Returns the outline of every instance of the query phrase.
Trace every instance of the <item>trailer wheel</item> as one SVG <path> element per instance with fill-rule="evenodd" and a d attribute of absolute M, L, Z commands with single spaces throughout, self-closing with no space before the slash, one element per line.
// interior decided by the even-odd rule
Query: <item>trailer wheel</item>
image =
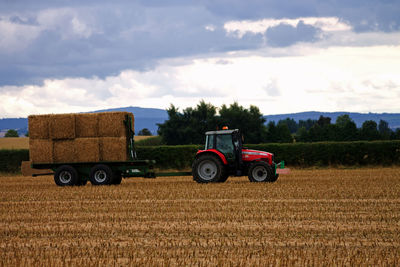
<path fill-rule="evenodd" d="M 271 167 L 266 163 L 264 162 L 255 162 L 250 166 L 248 174 L 248 179 L 249 177 L 250 182 L 274 182 L 278 179 L 277 178 L 274 174 Z"/>
<path fill-rule="evenodd" d="M 113 178 L 112 183 L 113 185 L 117 185 L 121 184 L 122 179 L 122 175 L 119 173 L 115 173 Z"/>
<path fill-rule="evenodd" d="M 55 183 L 59 186 L 72 186 L 76 184 L 78 180 L 78 173 L 75 168 L 69 165 L 63 165 L 58 168 L 57 169 L 54 175 L 54 179 Z"/>
<path fill-rule="evenodd" d="M 101 164 L 98 164 L 93 167 L 90 172 L 89 178 L 92 185 L 110 185 L 113 180 L 114 175 L 112 170 L 109 166 Z"/>
<path fill-rule="evenodd" d="M 222 177 L 225 177 L 225 169 L 220 160 L 214 156 L 205 154 L 207 155 L 201 155 L 197 158 L 195 160 L 193 164 L 192 171 L 193 178 L 195 182 L 202 183 L 219 182 Z"/>

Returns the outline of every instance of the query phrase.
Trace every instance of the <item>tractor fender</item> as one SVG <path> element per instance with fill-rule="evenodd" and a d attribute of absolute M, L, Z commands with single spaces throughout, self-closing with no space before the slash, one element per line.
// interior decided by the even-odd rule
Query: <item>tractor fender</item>
<path fill-rule="evenodd" d="M 196 159 L 199 155 L 208 154 L 216 154 L 221 160 L 224 165 L 227 165 L 228 163 L 225 157 L 222 153 L 215 149 L 210 149 L 206 150 L 199 150 L 196 155 Z"/>

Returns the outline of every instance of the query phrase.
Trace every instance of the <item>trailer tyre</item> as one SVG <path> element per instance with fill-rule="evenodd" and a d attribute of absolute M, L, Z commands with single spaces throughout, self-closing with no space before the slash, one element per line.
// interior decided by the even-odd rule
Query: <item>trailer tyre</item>
<path fill-rule="evenodd" d="M 109 166 L 101 164 L 98 164 L 93 167 L 90 172 L 89 178 L 92 185 L 109 185 L 112 183 L 114 174 L 112 170 Z"/>
<path fill-rule="evenodd" d="M 63 165 L 58 168 L 57 169 L 54 175 L 54 179 L 55 183 L 59 186 L 72 186 L 76 184 L 78 180 L 78 173 L 75 168 L 69 165 Z"/>
<path fill-rule="evenodd" d="M 250 182 L 274 182 L 278 179 L 277 178 L 274 174 L 272 169 L 271 166 L 264 162 L 255 162 L 250 166 L 248 174 L 248 179 L 249 177 Z"/>
<path fill-rule="evenodd" d="M 207 154 L 205 155 L 201 155 L 195 159 L 192 169 L 192 173 L 194 181 L 201 183 L 219 182 L 223 176 L 225 178 L 225 169 L 220 160 L 216 156 Z"/>

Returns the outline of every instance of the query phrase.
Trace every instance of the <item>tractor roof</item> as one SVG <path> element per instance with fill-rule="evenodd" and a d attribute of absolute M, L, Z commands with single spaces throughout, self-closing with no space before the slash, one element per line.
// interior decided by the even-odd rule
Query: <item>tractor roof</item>
<path fill-rule="evenodd" d="M 210 131 L 206 132 L 206 135 L 223 134 L 232 134 L 233 132 L 237 132 L 240 130 L 236 129 L 231 129 L 233 130 L 224 130 Z"/>

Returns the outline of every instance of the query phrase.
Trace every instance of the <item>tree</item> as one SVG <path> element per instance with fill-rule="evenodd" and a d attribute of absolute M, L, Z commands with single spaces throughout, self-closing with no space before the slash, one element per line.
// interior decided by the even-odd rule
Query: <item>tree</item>
<path fill-rule="evenodd" d="M 287 124 L 283 123 L 277 125 L 277 138 L 279 143 L 291 143 L 293 142 L 293 138 Z"/>
<path fill-rule="evenodd" d="M 381 139 L 385 140 L 389 140 L 391 136 L 392 131 L 389 127 L 389 126 L 388 122 L 384 121 L 385 120 L 381 120 L 379 121 L 378 130 L 381 137 Z"/>
<path fill-rule="evenodd" d="M 394 131 L 392 131 L 391 138 L 393 140 L 400 140 L 400 128 L 398 128 Z"/>
<path fill-rule="evenodd" d="M 152 136 L 152 134 L 149 129 L 145 128 L 144 128 L 138 132 L 138 135 L 143 136 Z"/>
<path fill-rule="evenodd" d="M 337 141 L 353 141 L 358 139 L 358 130 L 356 125 L 354 121 L 350 118 L 348 114 L 343 114 L 345 115 L 338 116 L 336 120 L 336 125 L 338 129 L 337 137 Z"/>
<path fill-rule="evenodd" d="M 320 116 L 317 122 L 317 124 L 321 127 L 325 127 L 323 126 L 327 125 L 331 124 L 331 118 L 329 117 L 325 117 L 321 115 Z"/>
<path fill-rule="evenodd" d="M 296 133 L 295 138 L 297 142 L 306 142 L 310 141 L 309 139 L 308 132 L 305 126 L 300 127 Z"/>
<path fill-rule="evenodd" d="M 304 127 L 307 131 L 316 123 L 318 122 L 316 120 L 308 119 L 306 120 L 299 120 L 299 124 L 298 126 L 299 128 Z"/>
<path fill-rule="evenodd" d="M 204 133 L 207 131 L 216 129 L 218 125 L 218 120 L 216 114 L 216 107 L 210 104 L 207 104 L 203 101 L 201 101 L 196 108 L 185 108 L 181 114 L 176 107 L 172 103 L 170 107 L 167 111 L 169 117 L 170 118 L 163 123 L 157 125 L 159 126 L 158 133 L 162 138 L 164 143 L 169 145 L 190 144 L 200 144 L 204 142 Z"/>
<path fill-rule="evenodd" d="M 377 128 L 377 124 L 375 121 L 371 120 L 368 120 L 363 123 L 360 131 L 360 135 L 362 140 L 370 140 L 368 141 L 375 140 L 379 140 L 380 136 L 378 131 Z"/>
<path fill-rule="evenodd" d="M 220 124 L 228 126 L 232 129 L 237 128 L 241 130 L 245 138 L 246 143 L 259 143 L 263 141 L 265 137 L 267 130 L 264 124 L 266 121 L 262 114 L 256 106 L 251 105 L 249 109 L 247 109 L 239 105 L 236 101 L 228 107 L 226 105 L 222 105 L 219 112 L 220 114 Z"/>
<path fill-rule="evenodd" d="M 5 135 L 5 137 L 19 137 L 19 135 L 17 131 L 12 129 L 11 129 L 7 131 Z"/>
<path fill-rule="evenodd" d="M 266 135 L 265 119 L 256 106 L 251 106 L 248 110 L 235 102 L 229 106 L 223 105 L 219 110 L 219 116 L 217 116 L 217 108 L 202 101 L 194 108 L 185 108 L 181 114 L 176 107 L 172 105 L 167 111 L 169 119 L 159 125 L 158 133 L 162 138 L 164 143 L 171 145 L 186 144 L 199 144 L 204 143 L 204 133 L 207 131 L 220 129 L 224 126 L 228 126 L 231 130 L 237 128 L 241 130 L 245 138 L 247 143 L 259 143 L 263 141 Z"/>
<path fill-rule="evenodd" d="M 280 120 L 278 121 L 278 125 L 282 124 L 286 124 L 291 133 L 296 133 L 299 127 L 298 126 L 298 125 L 295 120 L 290 118 L 286 118 L 285 120 Z"/>
<path fill-rule="evenodd" d="M 267 128 L 266 137 L 263 142 L 272 143 L 278 142 L 278 131 L 274 121 L 272 121 L 268 123 Z"/>

